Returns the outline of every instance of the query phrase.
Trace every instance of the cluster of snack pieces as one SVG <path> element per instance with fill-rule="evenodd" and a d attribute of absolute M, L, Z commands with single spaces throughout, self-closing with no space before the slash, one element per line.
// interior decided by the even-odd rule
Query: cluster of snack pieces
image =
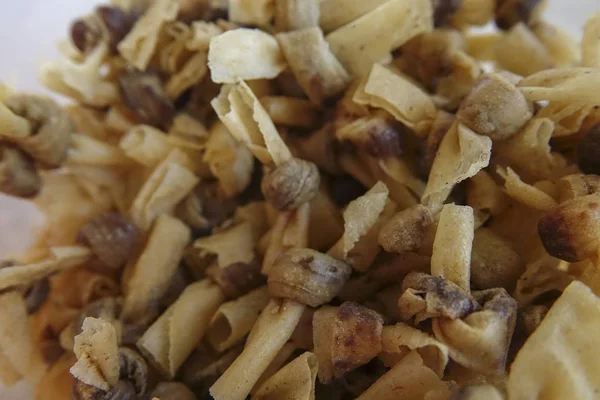
<path fill-rule="evenodd" d="M 599 391 L 600 319 L 598 252 L 600 241 L 600 168 L 600 12 L 589 18 L 580 48 L 562 30 L 541 20 L 544 1 L 508 0 L 117 0 L 72 23 L 70 39 L 59 46 L 65 59 L 42 67 L 44 85 L 74 101 L 64 108 L 48 98 L 14 92 L 0 85 L 0 191 L 32 200 L 46 215 L 46 226 L 33 249 L 2 263 L 0 270 L 0 377 L 5 386 L 26 379 L 36 385 L 37 399 L 215 399 L 219 400 L 268 399 L 594 399 Z M 473 35 L 468 28 L 495 21 L 500 31 Z"/>

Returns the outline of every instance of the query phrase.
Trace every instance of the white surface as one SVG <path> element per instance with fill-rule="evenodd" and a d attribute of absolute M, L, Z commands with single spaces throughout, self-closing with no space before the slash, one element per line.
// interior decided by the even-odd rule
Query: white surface
<path fill-rule="evenodd" d="M 43 61 L 59 57 L 54 44 L 67 35 L 70 21 L 75 17 L 83 15 L 99 1 L 93 0 L 0 0 L 0 72 L 0 80 L 19 90 L 28 91 L 39 91 L 40 87 L 37 82 L 36 75 L 38 67 Z M 546 13 L 547 19 L 551 22 L 561 25 L 576 37 L 580 37 L 586 17 L 593 11 L 600 8 L 600 0 L 550 0 L 550 6 Z M 10 220 L 14 221 L 15 211 L 13 207 L 7 205 L 3 198 L 0 209 L 0 250 L 4 246 L 14 247 L 13 243 L 7 242 Z M 33 398 L 31 393 L 23 384 L 9 390 L 0 388 L 0 399 L 16 400 Z"/>

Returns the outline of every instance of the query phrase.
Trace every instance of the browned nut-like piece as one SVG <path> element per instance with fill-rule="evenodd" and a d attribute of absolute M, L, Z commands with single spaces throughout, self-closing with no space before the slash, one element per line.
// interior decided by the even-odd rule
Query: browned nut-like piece
<path fill-rule="evenodd" d="M 440 27 L 445 25 L 456 12 L 460 7 L 462 0 L 433 0 L 434 14 L 434 27 Z"/>
<path fill-rule="evenodd" d="M 177 382 L 160 382 L 152 392 L 149 398 L 158 398 L 162 400 L 197 400 L 196 396 L 183 383 Z"/>
<path fill-rule="evenodd" d="M 73 385 L 72 396 L 72 400 L 136 400 L 136 395 L 135 388 L 131 382 L 124 380 L 118 381 L 116 385 L 112 387 L 109 391 L 105 391 L 84 383 L 76 379 Z"/>
<path fill-rule="evenodd" d="M 299 159 L 293 158 L 264 176 L 261 185 L 262 192 L 266 199 L 276 208 L 280 210 L 293 210 L 305 203 L 313 199 L 317 194 L 320 184 L 320 177 L 318 169 L 314 163 Z"/>
<path fill-rule="evenodd" d="M 381 337 L 383 325 L 383 318 L 377 312 L 353 302 L 345 302 L 339 307 L 323 307 L 317 310 L 313 317 L 313 331 L 314 351 L 319 363 L 318 377 L 321 382 L 326 383 L 334 379 L 341 378 L 350 371 L 367 363 L 382 351 L 382 344 Z"/>
<path fill-rule="evenodd" d="M 31 159 L 17 148 L 7 147 L 2 147 L 0 150 L 0 191 L 12 196 L 27 198 L 35 196 L 39 191 L 41 187 L 41 179 Z"/>
<path fill-rule="evenodd" d="M 213 228 L 220 225 L 226 220 L 233 215 L 236 205 L 235 201 L 226 197 L 220 192 L 218 183 L 214 182 L 202 182 L 179 204 L 176 210 L 176 215 L 195 231 L 198 235 L 205 235 L 210 233 Z"/>
<path fill-rule="evenodd" d="M 256 260 L 249 263 L 239 262 L 223 267 L 213 265 L 206 270 L 206 275 L 214 281 L 222 290 L 226 297 L 231 299 L 239 297 L 260 286 L 265 283 L 265 278 L 261 273 L 261 264 Z"/>
<path fill-rule="evenodd" d="M 401 253 L 406 252 L 415 252 L 420 248 L 426 233 L 427 228 L 433 221 L 433 216 L 429 208 L 423 205 L 417 205 L 399 212 L 389 221 L 385 224 L 379 233 L 378 241 L 385 251 Z"/>
<path fill-rule="evenodd" d="M 600 123 L 592 127 L 580 142 L 577 149 L 577 153 L 578 165 L 582 172 L 589 174 L 595 174 L 600 175 Z"/>
<path fill-rule="evenodd" d="M 201 348 L 192 354 L 183 365 L 180 370 L 181 381 L 196 392 L 202 392 L 207 393 L 211 385 L 224 373 L 240 354 L 243 349 L 243 344 L 240 344 L 223 353 L 217 353 L 213 348 L 207 349 Z"/>
<path fill-rule="evenodd" d="M 600 176 L 594 175 L 573 174 L 573 175 L 566 176 L 557 181 L 556 186 L 558 191 L 559 201 L 560 203 L 579 197 L 597 193 L 600 192 Z"/>
<path fill-rule="evenodd" d="M 78 235 L 79 241 L 90 247 L 95 256 L 105 265 L 110 268 L 115 269 L 121 268 L 129 259 L 135 249 L 139 236 L 139 231 L 135 225 L 125 217 L 118 213 L 111 212 L 96 216 L 81 228 Z"/>
<path fill-rule="evenodd" d="M 119 80 L 121 96 L 126 106 L 141 119 L 144 123 L 161 128 L 168 127 L 175 113 L 175 107 L 172 101 L 168 98 L 158 74 L 147 71 L 130 70 L 122 73 Z"/>
<path fill-rule="evenodd" d="M 533 107 L 516 87 L 504 77 L 496 73 L 489 73 L 482 76 L 473 88 L 470 94 L 463 100 L 457 113 L 458 120 L 478 134 L 488 136 L 494 140 L 505 140 L 516 134 L 521 128 L 533 115 Z"/>
<path fill-rule="evenodd" d="M 475 231 L 472 250 L 471 261 L 471 283 L 478 289 L 489 289 L 497 287 L 502 287 L 510 291 L 515 287 L 517 281 L 524 271 L 525 267 L 525 262 L 511 243 L 487 228 L 481 228 Z"/>
<path fill-rule="evenodd" d="M 135 20 L 134 16 L 126 13 L 117 7 L 105 6 L 99 6 L 93 15 L 73 21 L 70 32 L 72 42 L 81 52 L 86 53 L 94 49 L 99 42 L 104 41 L 115 55 L 117 51 L 117 46 L 122 39 L 128 34 Z"/>
<path fill-rule="evenodd" d="M 342 142 L 349 142 L 357 148 L 374 157 L 379 158 L 383 158 L 396 157 L 402 155 L 401 134 L 399 129 L 400 125 L 395 125 L 387 116 L 377 115 L 361 118 L 347 124 L 337 130 L 336 135 L 337 139 Z"/>
<path fill-rule="evenodd" d="M 313 307 L 317 307 L 331 301 L 340 291 L 350 276 L 352 269 L 345 263 L 327 255 L 311 249 L 303 249 L 299 248 L 289 250 L 282 254 L 276 259 L 268 277 L 268 285 L 270 296 L 288 298 Z"/>
<path fill-rule="evenodd" d="M 480 308 L 479 304 L 470 295 L 453 283 L 445 279 L 418 272 L 414 272 L 407 275 L 404 279 L 402 284 L 402 288 L 404 292 L 398 301 L 398 306 L 400 314 L 404 320 L 409 320 L 414 317 L 416 323 L 435 317 L 444 317 L 452 319 L 460 318 Z"/>
<path fill-rule="evenodd" d="M 12 94 L 5 102 L 6 106 L 14 113 L 28 120 L 32 126 L 32 132 L 28 136 L 16 138 L 7 138 L 18 145 L 21 149 L 37 160 L 51 167 L 59 166 L 65 159 L 73 130 L 72 124 L 66 112 L 54 101 L 45 97 L 23 94 Z"/>
<path fill-rule="evenodd" d="M 125 347 L 121 347 L 119 351 L 120 375 L 120 379 L 126 380 L 132 383 L 135 389 L 135 392 L 139 398 L 143 398 L 146 394 L 149 382 L 148 367 L 144 358 L 135 350 Z"/>
<path fill-rule="evenodd" d="M 545 249 L 552 256 L 570 262 L 581 261 L 595 254 L 600 244 L 600 195 L 592 194 L 564 202 L 547 213 L 538 223 L 538 232 Z"/>
<path fill-rule="evenodd" d="M 517 23 L 521 22 L 528 24 L 534 20 L 538 12 L 539 13 L 542 7 L 538 7 L 543 3 L 543 0 L 498 0 L 496 7 L 496 24 L 500 29 L 507 30 Z"/>

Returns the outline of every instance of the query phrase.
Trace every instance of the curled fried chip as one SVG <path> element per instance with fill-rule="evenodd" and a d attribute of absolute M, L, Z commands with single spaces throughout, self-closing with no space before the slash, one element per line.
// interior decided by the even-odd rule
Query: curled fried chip
<path fill-rule="evenodd" d="M 536 260 L 528 264 L 525 271 L 517 282 L 516 288 L 514 292 L 514 297 L 522 306 L 531 304 L 538 298 L 554 293 L 562 291 L 575 279 L 566 272 L 559 268 L 560 260 L 545 254 Z"/>
<path fill-rule="evenodd" d="M 543 100 L 564 103 L 582 104 L 599 106 L 600 102 L 596 94 L 600 88 L 600 69 L 594 68 L 573 67 L 571 68 L 558 68 L 538 72 L 521 80 L 517 85 L 529 101 L 539 101 Z"/>
<path fill-rule="evenodd" d="M 235 263 L 249 263 L 255 258 L 254 247 L 257 240 L 256 233 L 252 225 L 248 222 L 244 222 L 233 227 L 213 234 L 207 237 L 198 239 L 193 243 L 193 247 L 199 251 L 201 256 L 205 257 L 211 255 L 216 256 L 217 263 L 220 268 L 224 268 Z"/>
<path fill-rule="evenodd" d="M 566 32 L 558 26 L 542 21 L 536 21 L 534 25 L 531 28 L 536 37 L 542 42 L 557 67 L 567 67 L 575 64 L 579 55 L 577 51 L 577 42 Z M 583 66 L 589 66 L 584 63 Z"/>
<path fill-rule="evenodd" d="M 321 104 L 326 100 L 342 92 L 349 83 L 350 77 L 333 53 L 319 28 L 308 28 L 300 30 L 278 34 L 277 39 L 290 68 L 299 84 L 312 102 L 316 104 Z"/>
<path fill-rule="evenodd" d="M 579 399 L 592 399 L 596 397 L 595 391 L 599 372 L 595 365 L 599 348 L 596 343 L 598 336 L 588 334 L 596 331 L 598 327 L 600 304 L 598 298 L 583 283 L 573 282 L 553 305 L 541 324 L 529 338 L 517 356 L 512 366 L 508 381 L 508 393 L 511 399 L 539 398 L 542 394 L 549 399 L 559 399 L 573 396 Z"/>
<path fill-rule="evenodd" d="M 373 64 L 379 62 L 389 55 L 391 51 L 397 48 L 419 34 L 430 31 L 433 27 L 431 2 L 427 0 L 392 0 L 383 3 L 362 16 L 328 34 L 326 38 L 332 51 L 352 76 L 357 77 L 367 74 Z M 360 6 L 363 10 L 372 5 L 371 1 L 368 7 Z M 339 8 L 345 8 L 344 4 Z"/>
<path fill-rule="evenodd" d="M 154 167 L 159 163 L 166 158 L 172 147 L 168 142 L 167 136 L 161 131 L 153 127 L 146 125 L 137 125 L 128 131 L 120 140 L 119 146 L 128 157 L 134 160 L 138 163 L 146 167 Z"/>
<path fill-rule="evenodd" d="M 169 213 L 173 212 L 176 206 L 193 188 L 198 183 L 198 179 L 193 172 L 189 169 L 190 163 L 189 159 L 180 149 L 173 149 L 161 163 L 157 165 L 151 174 L 140 189 L 130 209 L 130 215 L 134 223 L 142 230 L 148 230 L 156 217 L 163 213 Z"/>
<path fill-rule="evenodd" d="M 127 166 L 128 160 L 120 149 L 107 143 L 91 137 L 74 133 L 71 136 L 71 147 L 69 151 L 67 162 L 70 163 L 82 165 L 111 167 L 114 166 Z"/>
<path fill-rule="evenodd" d="M 495 45 L 496 51 L 496 59 L 501 67 L 514 73 L 524 76 L 528 76 L 542 70 L 550 69 L 554 66 L 554 62 L 548 51 L 541 41 L 537 38 L 525 24 L 519 23 L 511 28 Z"/>
<path fill-rule="evenodd" d="M 74 352 L 77 358 L 77 362 L 70 368 L 70 373 L 82 382 L 106 391 L 116 384 L 119 378 L 119 359 L 117 337 L 115 329 L 111 323 L 100 319 L 89 317 L 83 321 L 82 332 L 75 337 Z"/>
<path fill-rule="evenodd" d="M 510 167 L 506 170 L 499 167 L 497 173 L 505 179 L 505 189 L 507 194 L 514 199 L 527 206 L 542 211 L 547 211 L 557 206 L 558 204 L 555 199 L 543 191 L 536 187 L 525 183 L 520 178 Z"/>
<path fill-rule="evenodd" d="M 283 141 L 269 116 L 256 96 L 245 82 L 234 85 L 227 85 L 223 86 L 219 95 L 211 103 L 217 114 L 233 136 L 239 141 L 245 144 L 249 149 L 262 163 L 280 165 L 289 160 L 292 156 L 290 151 Z"/>
<path fill-rule="evenodd" d="M 422 136 L 427 132 L 436 115 L 436 109 L 434 103 L 425 92 L 404 77 L 378 64 L 374 64 L 363 88 L 362 84 L 356 91 L 353 98 L 356 103 L 385 109 L 399 121 Z"/>
<path fill-rule="evenodd" d="M 175 20 L 179 8 L 177 2 L 169 0 L 158 0 L 153 3 L 142 17 L 138 20 L 129 33 L 118 45 L 119 52 L 126 61 L 140 70 L 145 70 L 156 50 L 159 40 L 159 36 L 165 24 Z"/>
<path fill-rule="evenodd" d="M 454 123 L 443 139 L 433 164 L 428 183 L 422 198 L 422 203 L 434 206 L 442 204 L 447 198 L 454 185 L 477 174 L 482 169 L 488 166 L 490 160 L 492 143 L 490 138 L 478 135 L 460 123 Z"/>
<path fill-rule="evenodd" d="M 28 264 L 5 267 L 0 269 L 0 290 L 16 286 L 28 286 L 40 279 L 42 279 L 56 272 L 75 267 L 82 264 L 90 258 L 91 253 L 87 248 L 79 246 L 73 246 L 69 247 L 52 247 L 48 250 L 47 257 L 37 262 Z"/>
<path fill-rule="evenodd" d="M 483 308 L 461 319 L 452 320 L 444 318 L 433 319 L 433 330 L 436 338 L 448 346 L 450 357 L 458 363 L 470 369 L 487 374 L 500 374 L 504 373 L 508 350 L 515 326 L 517 313 L 517 302 L 503 289 L 491 289 L 474 293 L 475 298 L 483 304 Z"/>
<path fill-rule="evenodd" d="M 208 57 L 208 65 L 211 72 L 211 80 L 216 83 L 236 83 L 242 80 L 269 79 L 275 78 L 285 69 L 286 65 L 276 39 L 267 33 L 256 29 L 240 28 L 223 33 L 211 39 Z"/>
<path fill-rule="evenodd" d="M 360 0 L 320 0 L 320 6 L 319 25 L 325 32 L 329 32 L 357 19 L 387 1 L 388 0 L 374 0 L 367 2 Z"/>
<path fill-rule="evenodd" d="M 548 118 L 554 123 L 554 131 L 551 135 L 555 138 L 562 138 L 567 139 L 568 136 L 579 134 L 587 118 L 593 114 L 594 106 L 583 104 L 568 104 L 552 102 L 538 112 L 535 119 Z"/>
<path fill-rule="evenodd" d="M 81 64 L 70 60 L 64 60 L 43 65 L 40 71 L 40 80 L 47 87 L 52 90 L 72 98 L 84 104 L 95 106 L 106 106 L 115 102 L 118 98 L 118 86 L 114 83 L 103 79 L 100 73 L 100 68 L 108 54 L 108 49 L 106 45 L 101 44 L 96 47 L 86 58 Z"/>
<path fill-rule="evenodd" d="M 309 128 L 318 124 L 319 114 L 317 107 L 307 100 L 281 96 L 267 96 L 260 99 L 261 103 L 275 124 L 278 125 Z"/>
<path fill-rule="evenodd" d="M 277 0 L 275 6 L 275 23 L 278 31 L 290 31 L 319 26 L 320 0 Z"/>
<path fill-rule="evenodd" d="M 172 75 L 166 84 L 165 91 L 168 97 L 172 99 L 177 99 L 181 94 L 194 85 L 200 82 L 205 76 L 208 71 L 207 56 L 205 52 L 198 52 L 190 58 L 176 74 Z"/>
<path fill-rule="evenodd" d="M 240 193 L 250 184 L 254 167 L 254 162 L 252 154 L 243 144 L 235 140 L 222 122 L 216 122 L 209 131 L 209 138 L 206 144 L 206 149 L 203 158 L 208 165 L 212 174 L 218 179 L 220 187 L 226 195 L 230 197 Z"/>
<path fill-rule="evenodd" d="M 273 0 L 230 0 L 228 6 L 229 16 L 229 20 L 233 22 L 245 25 L 250 25 L 267 26 L 273 17 L 275 8 Z"/>
<path fill-rule="evenodd" d="M 438 374 L 438 376 L 443 377 L 445 368 L 448 361 L 448 347 L 426 333 L 403 323 L 399 323 L 395 325 L 384 327 L 382 333 L 382 344 L 383 352 L 399 361 L 413 350 L 416 350 L 422 358 L 424 364 Z"/>
<path fill-rule="evenodd" d="M 220 35 L 224 31 L 218 26 L 214 22 L 198 21 L 194 21 L 191 25 L 191 37 L 187 41 L 185 46 L 189 50 L 193 51 L 204 52 L 209 49 L 210 40 L 214 37 Z"/>
<path fill-rule="evenodd" d="M 292 361 L 282 368 L 261 385 L 257 391 L 253 394 L 253 398 L 260 400 L 293 399 L 298 399 L 315 400 L 315 380 L 317 375 L 318 363 L 316 356 L 312 353 L 306 352 Z"/>

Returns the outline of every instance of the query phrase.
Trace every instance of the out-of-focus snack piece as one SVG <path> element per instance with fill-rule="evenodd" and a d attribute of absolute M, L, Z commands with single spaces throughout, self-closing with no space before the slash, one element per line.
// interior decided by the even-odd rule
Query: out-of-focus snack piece
<path fill-rule="evenodd" d="M 146 396 L 149 385 L 151 384 L 148 366 L 145 360 L 137 351 L 127 347 L 119 347 L 120 379 L 128 381 L 132 383 L 138 396 Z"/>
<path fill-rule="evenodd" d="M 313 339 L 315 347 L 314 351 L 319 362 L 319 380 L 323 383 L 327 383 L 334 379 L 341 378 L 350 371 L 368 362 L 382 351 L 381 335 L 383 326 L 383 319 L 378 313 L 365 307 L 352 302 L 345 302 L 339 307 L 324 306 L 316 311 L 313 318 Z"/>
<path fill-rule="evenodd" d="M 135 249 L 138 241 L 139 233 L 136 227 L 125 217 L 117 213 L 106 213 L 95 217 L 82 227 L 79 233 L 80 241 L 90 248 L 96 257 L 106 266 L 113 269 L 117 269 L 123 266 L 129 259 Z"/>
<path fill-rule="evenodd" d="M 312 102 L 316 104 L 320 104 L 343 91 L 349 83 L 350 79 L 345 69 L 330 49 L 330 45 L 326 42 L 322 32 L 319 28 L 306 28 L 290 32 L 277 34 L 277 39 L 290 68 L 299 84 Z"/>
<path fill-rule="evenodd" d="M 574 279 L 568 272 L 560 269 L 560 264 L 562 261 L 547 254 L 544 254 L 526 266 L 526 270 L 518 281 L 516 288 L 513 294 L 515 299 L 523 306 L 532 304 L 537 300 L 542 299 L 546 296 L 550 297 L 564 290 Z"/>
<path fill-rule="evenodd" d="M 318 367 L 318 362 L 316 356 L 312 353 L 306 352 L 292 361 L 282 368 L 261 385 L 259 389 L 251 397 L 262 400 L 291 399 L 300 399 L 315 400 L 315 383 Z"/>
<path fill-rule="evenodd" d="M 150 398 L 154 399 L 157 398 L 161 400 L 196 400 L 197 398 L 195 394 L 184 384 L 180 382 L 160 382 L 154 389 L 150 395 Z"/>
<path fill-rule="evenodd" d="M 280 165 L 291 159 L 292 155 L 289 149 L 281 138 L 273 122 L 250 87 L 244 82 L 234 85 L 224 85 L 219 94 L 211 103 L 216 113 L 232 135 L 240 142 L 245 144 L 248 148 L 264 165 Z"/>
<path fill-rule="evenodd" d="M 565 202 L 552 209 L 539 221 L 538 230 L 546 251 L 553 256 L 571 262 L 580 261 L 596 254 L 599 245 L 598 241 L 600 225 L 599 219 L 600 205 L 600 195 L 592 194 L 573 199 Z"/>
<path fill-rule="evenodd" d="M 366 391 L 357 398 L 359 400 L 392 400 L 400 396 L 403 398 L 412 398 L 416 399 L 425 398 L 429 392 L 437 392 L 441 393 L 442 398 L 446 398 L 450 395 L 450 391 L 446 385 L 433 370 L 426 366 L 417 351 L 412 351 L 384 375 L 380 378 Z"/>
<path fill-rule="evenodd" d="M 478 303 L 465 291 L 450 281 L 442 278 L 432 276 L 419 272 L 411 272 L 403 280 L 402 287 L 404 291 L 398 301 L 398 306 L 401 317 L 405 320 L 415 319 L 415 323 L 419 323 L 427 319 L 441 317 L 452 319 L 460 318 L 479 309 Z"/>
<path fill-rule="evenodd" d="M 467 204 L 473 208 L 476 215 L 481 214 L 493 216 L 498 214 L 508 206 L 508 199 L 497 184 L 486 170 L 482 170 L 468 181 L 466 190 L 467 200 Z"/>
<path fill-rule="evenodd" d="M 230 21 L 244 25 L 248 25 L 267 26 L 271 21 L 274 15 L 275 7 L 274 1 L 270 0 L 230 0 L 228 6 L 228 16 Z"/>
<path fill-rule="evenodd" d="M 368 116 L 357 119 L 337 129 L 335 133 L 338 140 L 343 143 L 349 143 L 353 145 L 360 151 L 364 152 L 373 157 L 387 160 L 393 157 L 399 157 L 402 153 L 402 136 L 397 126 L 385 111 L 377 111 Z"/>
<path fill-rule="evenodd" d="M 225 266 L 221 266 L 214 264 L 205 271 L 206 276 L 213 280 L 221 289 L 227 298 L 233 299 L 239 297 L 260 286 L 265 283 L 265 278 L 261 273 L 261 266 L 257 259 L 250 262 L 237 262 Z"/>
<path fill-rule="evenodd" d="M 457 206 L 453 204 L 448 204 L 443 206 L 441 211 L 437 230 L 433 246 L 433 252 L 431 260 L 431 269 L 432 275 L 444 278 L 453 282 L 466 291 L 469 291 L 470 285 L 470 270 L 472 245 L 474 234 L 474 224 L 473 209 L 468 206 Z"/>
<path fill-rule="evenodd" d="M 166 158 L 173 145 L 169 143 L 169 139 L 162 131 L 147 125 L 136 125 L 125 133 L 121 138 L 119 142 L 119 146 L 126 156 L 143 166 L 148 167 L 154 167 Z"/>
<path fill-rule="evenodd" d="M 472 293 L 477 301 L 482 304 L 482 308 L 461 319 L 452 320 L 445 318 L 433 319 L 433 331 L 436 338 L 448 346 L 450 357 L 458 363 L 470 369 L 487 374 L 496 375 L 504 373 L 508 350 L 515 326 L 517 311 L 517 302 L 503 289 L 491 289 Z"/>
<path fill-rule="evenodd" d="M 132 71 L 125 71 L 119 78 L 120 91 L 124 104 L 143 122 L 156 127 L 167 127 L 174 115 L 175 111 L 174 104 L 168 96 L 158 75 L 154 72 L 130 70 Z"/>
<path fill-rule="evenodd" d="M 436 109 L 434 103 L 424 91 L 406 78 L 378 64 L 374 64 L 364 86 L 359 86 L 352 99 L 359 104 L 382 108 L 387 111 L 406 126 L 413 130 L 421 137 L 427 132 L 436 114 Z"/>
<path fill-rule="evenodd" d="M 480 228 L 475 231 L 471 259 L 471 284 L 478 289 L 489 289 L 497 287 L 502 287 L 511 292 L 525 268 L 524 260 L 509 241 L 496 234 L 488 228 Z"/>
<path fill-rule="evenodd" d="M 575 174 L 563 177 L 559 180 L 556 183 L 559 198 L 558 199 L 560 203 L 580 197 L 600 192 L 600 176 L 596 175 L 591 175 Z"/>
<path fill-rule="evenodd" d="M 596 68 L 600 67 L 600 12 L 595 13 L 589 17 L 585 25 L 582 43 L 581 42 L 582 52 L 582 66 L 587 67 Z"/>
<path fill-rule="evenodd" d="M 433 15 L 434 27 L 439 28 L 444 26 L 451 22 L 451 18 L 460 8 L 462 4 L 463 0 L 433 0 L 433 8 L 434 10 Z"/>
<path fill-rule="evenodd" d="M 360 0 L 322 0 L 320 3 L 320 7 L 319 24 L 324 31 L 327 32 L 331 31 L 359 18 L 360 17 L 386 2 L 386 0 L 375 0 L 367 3 Z"/>
<path fill-rule="evenodd" d="M 145 70 L 155 52 L 158 45 L 160 33 L 165 25 L 170 22 L 175 20 L 179 8 L 177 3 L 170 0 L 160 0 L 152 3 L 149 8 L 135 24 L 125 38 L 121 41 L 117 47 L 121 55 L 129 64 L 134 66 L 141 71 Z"/>
<path fill-rule="evenodd" d="M 433 370 L 441 377 L 444 375 L 444 370 L 449 360 L 447 347 L 428 334 L 403 323 L 384 327 L 382 333 L 382 346 L 383 352 L 379 357 L 389 361 L 393 361 L 394 365 L 400 361 L 414 350 L 421 356 L 425 365 Z"/>
<path fill-rule="evenodd" d="M 579 282 L 573 282 L 553 305 L 541 324 L 529 338 L 517 356 L 512 366 L 508 381 L 508 393 L 511 399 L 537 398 L 543 393 L 548 393 L 549 400 L 572 396 L 583 399 L 591 399 L 595 397 L 593 385 L 598 379 L 598 371 L 595 367 L 598 347 L 595 343 L 598 337 L 590 333 L 597 329 L 599 304 L 598 299 L 585 285 Z M 586 379 L 576 379 L 584 375 Z M 531 368 L 534 364 L 539 368 Z"/>
<path fill-rule="evenodd" d="M 320 2 L 319 0 L 275 0 L 275 26 L 278 31 L 290 31 L 319 26 Z"/>
<path fill-rule="evenodd" d="M 148 329 L 137 342 L 137 346 L 166 377 L 173 378 L 182 364 L 200 342 L 209 326 L 210 320 L 214 313 L 225 298 L 219 287 L 207 279 L 189 285 L 173 305 L 166 310 Z"/>
<path fill-rule="evenodd" d="M 210 130 L 203 159 L 209 166 L 211 173 L 218 179 L 220 188 L 224 192 L 226 196 L 231 197 L 244 191 L 250 185 L 254 168 L 254 161 L 251 152 L 241 143 L 235 140 L 222 122 L 216 122 Z"/>
<path fill-rule="evenodd" d="M 108 45 L 112 53 L 117 53 L 117 46 L 120 42 L 129 32 L 135 21 L 135 15 L 117 7 L 111 6 L 100 6 L 95 9 L 94 13 L 82 18 L 73 21 L 70 28 L 70 38 L 73 45 L 81 52 L 85 54 L 92 51 L 101 41 Z"/>
<path fill-rule="evenodd" d="M 462 0 L 458 8 L 450 20 L 451 24 L 461 29 L 467 28 L 470 26 L 481 26 L 485 25 L 493 18 L 496 4 L 496 1 L 492 0 Z"/>
<path fill-rule="evenodd" d="M 573 67 L 569 68 L 558 68 L 541 71 L 525 78 L 518 82 L 517 86 L 523 93 L 528 100 L 532 102 L 541 100 L 598 106 L 600 101 L 595 94 L 600 86 L 600 69 L 594 68 Z"/>
<path fill-rule="evenodd" d="M 220 354 L 201 345 L 186 361 L 182 366 L 180 371 L 181 381 L 195 392 L 202 392 L 206 393 L 208 389 L 218 378 L 233 362 L 242 351 L 244 345 L 239 345 L 231 349 Z"/>
<path fill-rule="evenodd" d="M 411 208 L 401 211 L 385 224 L 379 233 L 378 241 L 385 251 L 401 253 L 406 252 L 416 252 L 422 245 L 427 228 L 433 223 L 433 216 L 430 209 L 422 205 L 418 205 Z"/>
<path fill-rule="evenodd" d="M 481 399 L 494 400 L 503 400 L 504 398 L 500 391 L 496 387 L 492 385 L 486 384 L 474 384 L 459 388 L 458 390 L 453 393 L 451 399 L 454 400 L 477 400 Z"/>
<path fill-rule="evenodd" d="M 312 103 L 307 100 L 281 96 L 267 96 L 260 99 L 261 103 L 273 121 L 277 125 L 308 128 L 313 127 L 317 125 L 320 117 L 318 108 Z"/>
<path fill-rule="evenodd" d="M 444 137 L 434 161 L 426 188 L 422 198 L 422 204 L 436 206 L 443 204 L 456 184 L 475 175 L 482 169 L 488 166 L 491 155 L 492 139 L 479 135 L 460 123 L 455 123 Z"/>
<path fill-rule="evenodd" d="M 597 155 L 600 153 L 600 123 L 591 128 L 580 142 L 577 148 L 577 163 L 582 172 L 589 174 L 600 174 L 600 161 Z"/>
<path fill-rule="evenodd" d="M 216 83 L 236 83 L 241 80 L 266 79 L 273 79 L 285 69 L 286 64 L 276 39 L 267 33 L 256 29 L 241 28 L 220 34 L 211 39 L 208 57 L 208 65 L 210 69 L 212 81 Z"/>
<path fill-rule="evenodd" d="M 290 300 L 272 299 L 262 312 L 250 333 L 242 353 L 210 388 L 210 394 L 217 400 L 225 399 L 242 400 L 249 394 L 253 387 L 288 340 L 293 332 L 305 309 L 304 305 Z"/>
<path fill-rule="evenodd" d="M 501 67 L 514 73 L 524 76 L 528 76 L 537 72 L 551 68 L 555 65 L 549 52 L 540 40 L 531 31 L 527 26 L 522 23 L 518 23 L 509 30 L 495 45 L 496 51 L 496 59 Z"/>
<path fill-rule="evenodd" d="M 147 317 L 156 316 L 158 302 L 167 289 L 171 279 L 183 254 L 183 250 L 190 240 L 190 229 L 178 219 L 163 215 L 157 219 L 144 249 L 135 264 L 131 278 L 127 284 L 123 315 L 125 319 L 134 321 L 141 320 Z"/>
<path fill-rule="evenodd" d="M 303 204 L 312 200 L 317 194 L 320 184 L 320 175 L 317 166 L 313 163 L 296 158 L 293 158 L 288 161 L 278 166 L 263 177 L 261 184 L 261 190 L 267 201 L 275 208 L 282 211 L 288 211 L 296 209 Z"/>
<path fill-rule="evenodd" d="M 0 149 L 0 191 L 6 194 L 13 196 L 27 198 L 35 196 L 39 192 L 41 185 L 41 178 L 32 160 L 18 148 L 3 146 Z"/>
<path fill-rule="evenodd" d="M 351 269 L 348 265 L 327 255 L 308 249 L 291 249 L 282 254 L 276 259 L 272 268 L 269 272 L 268 282 L 270 296 L 288 298 L 313 307 L 317 307 L 331 301 L 340 291 L 350 275 Z"/>
<path fill-rule="evenodd" d="M 260 313 L 268 303 L 269 299 L 269 293 L 267 287 L 261 287 L 237 299 L 225 303 L 220 306 L 212 318 L 207 334 L 208 340 L 216 350 L 222 352 L 230 348 L 242 340 L 246 334 L 250 332 Z"/>
<path fill-rule="evenodd" d="M 485 75 L 476 83 L 471 92 L 461 104 L 457 114 L 458 120 L 478 134 L 485 135 L 495 140 L 504 140 L 514 136 L 533 115 L 533 108 L 515 86 L 499 74 L 490 73 Z"/>
<path fill-rule="evenodd" d="M 499 0 L 496 6 L 496 24 L 500 29 L 507 30 L 519 23 L 523 23 L 526 25 L 532 25 L 537 22 L 545 8 L 547 2 L 543 0 Z"/>
<path fill-rule="evenodd" d="M 67 156 L 67 150 L 70 144 L 73 127 L 67 113 L 59 105 L 49 98 L 23 94 L 12 94 L 5 101 L 6 110 L 1 113 L 6 115 L 1 117 L 2 135 L 7 140 L 14 143 L 36 160 L 50 167 L 56 167 L 62 164 Z M 21 122 L 18 127 L 13 124 L 13 129 L 7 128 L 5 118 L 9 116 L 11 121 L 16 119 Z M 5 106 L 0 105 L 0 109 Z"/>
<path fill-rule="evenodd" d="M 536 37 L 544 44 L 554 63 L 558 67 L 566 67 L 574 65 L 579 58 L 577 42 L 569 34 L 559 27 L 543 21 L 536 21 L 534 25 L 531 28 Z M 582 64 L 584 66 L 588 65 Z"/>
<path fill-rule="evenodd" d="M 326 38 L 329 43 L 331 50 L 352 76 L 359 77 L 368 73 L 373 64 L 380 61 L 389 55 L 391 51 L 397 48 L 418 34 L 430 31 L 433 27 L 431 0 L 413 0 L 409 1 L 393 0 L 384 3 L 361 17 L 352 21 L 328 34 Z"/>
<path fill-rule="evenodd" d="M 116 331 L 111 323 L 98 319 L 88 317 L 83 322 L 82 333 L 75 337 L 74 351 L 78 361 L 71 367 L 70 371 L 79 381 L 106 391 L 116 385 L 119 379 L 119 370 L 120 364 Z"/>

